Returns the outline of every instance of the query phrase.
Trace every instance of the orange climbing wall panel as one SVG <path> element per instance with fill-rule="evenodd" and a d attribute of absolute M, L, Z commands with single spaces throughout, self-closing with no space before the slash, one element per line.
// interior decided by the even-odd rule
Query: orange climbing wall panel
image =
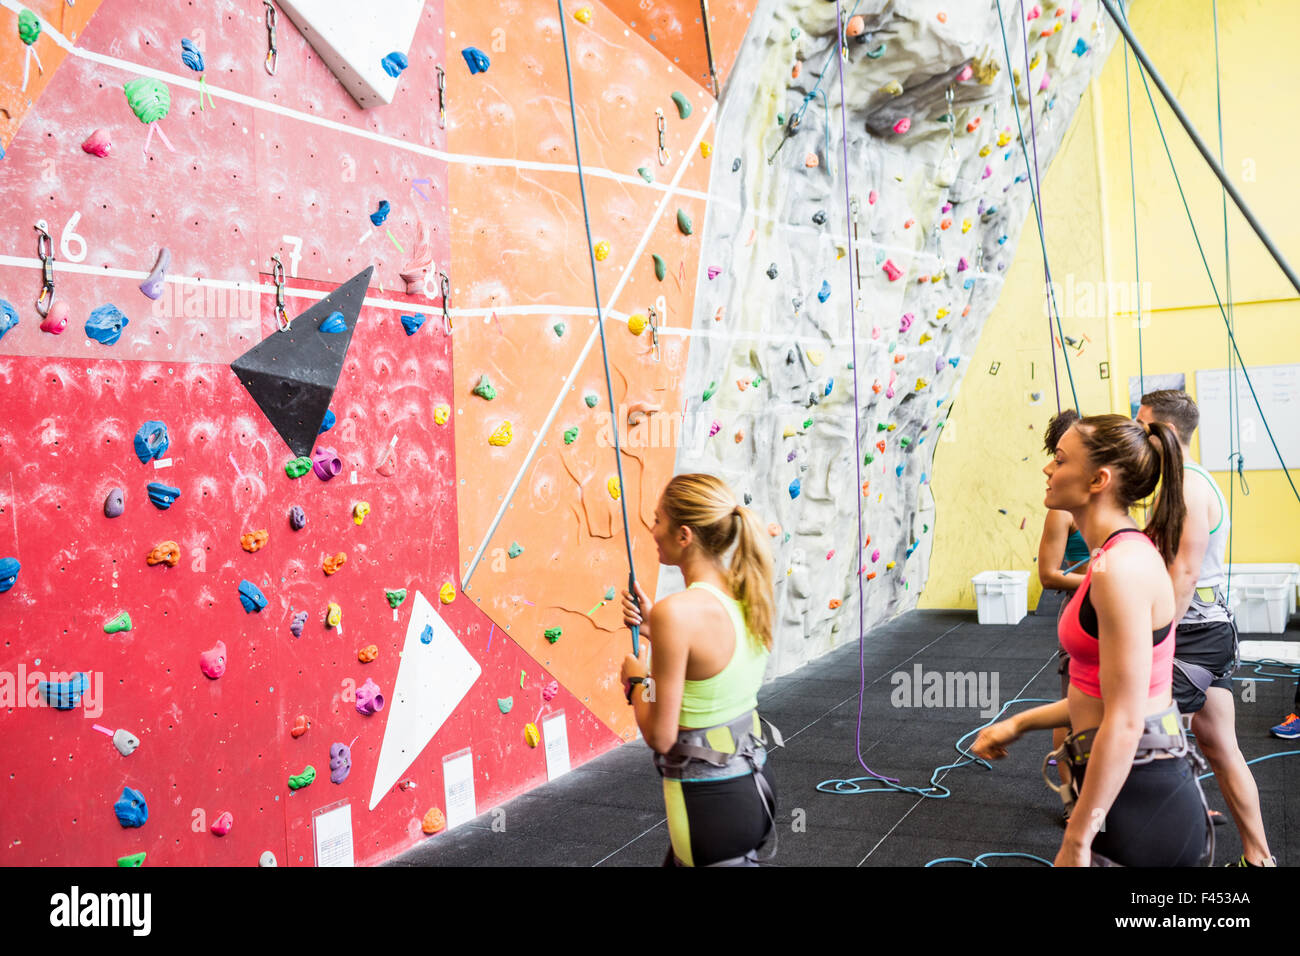
<path fill-rule="evenodd" d="M 609 0 L 609 9 L 620 17 L 668 60 L 706 89 L 710 86 L 707 50 L 702 22 L 702 9 L 699 0 Z M 751 20 L 756 0 L 709 0 L 710 31 L 714 62 L 720 89 L 724 88 L 745 33 Z"/>
<path fill-rule="evenodd" d="M 463 593 L 449 606 L 436 603 L 439 586 L 459 580 L 467 550 L 458 508 L 474 506 L 483 463 L 459 455 L 464 416 L 441 428 L 432 422 L 436 401 L 464 409 L 471 374 L 489 359 L 503 366 L 536 360 L 538 348 L 509 328 L 519 355 L 486 337 L 503 335 L 471 312 L 444 335 L 439 300 L 397 291 L 418 223 L 430 228 L 433 263 L 466 291 L 502 281 L 500 249 L 479 263 L 448 227 L 486 194 L 470 189 L 459 215 L 453 190 L 479 162 L 459 155 L 437 122 L 436 63 L 449 66 L 449 116 L 469 115 L 452 96 L 469 90 L 457 47 L 444 54 L 443 7 L 428 3 L 394 104 L 362 113 L 285 18 L 280 20 L 278 75 L 265 74 L 263 6 L 252 0 L 164 8 L 107 0 L 13 138 L 0 169 L 0 194 L 9 213 L 0 225 L 0 297 L 15 305 L 21 322 L 0 340 L 0 554 L 23 562 L 18 583 L 0 598 L 0 682 L 51 670 L 89 672 L 102 713 L 63 712 L 0 696 L 0 738 L 9 741 L 0 782 L 0 863 L 103 864 L 144 849 L 150 864 L 253 864 L 265 849 L 289 866 L 312 863 L 312 812 L 341 800 L 350 802 L 357 862 L 373 863 L 415 843 L 424 811 L 443 804 L 442 757 L 470 747 L 480 810 L 546 780 L 545 752 L 524 743 L 524 724 L 563 709 L 575 766 L 618 741 L 607 717 L 586 706 L 592 688 L 563 676 Z M 284 475 L 289 452 L 226 366 L 273 329 L 270 258 L 285 260 L 291 316 L 369 264 L 377 267 L 332 406 L 339 422 L 319 443 L 337 449 L 345 470 L 330 483 Z M 466 696 L 372 812 L 368 807 L 379 754 L 397 708 L 361 717 L 349 689 L 369 677 L 392 695 L 414 599 L 392 612 L 383 591 L 399 587 L 424 593 L 483 671 Z M 650 272 L 627 285 L 626 298 L 665 294 L 669 318 L 687 314 L 695 272 L 689 239 L 672 231 L 675 204 L 655 232 L 678 273 L 661 287 Z M 43 332 L 33 304 L 41 286 L 33 223 L 44 220 L 54 240 L 56 297 L 69 303 L 72 321 L 61 336 Z M 171 112 L 161 123 L 175 151 L 148 135 L 126 105 L 121 83 L 142 73 L 164 80 L 172 93 Z M 588 302 L 582 271 L 565 280 L 536 263 L 505 279 L 513 302 Z M 623 222 L 610 219 L 611 240 L 629 257 L 650 191 L 631 166 Z M 137 461 L 131 446 L 136 429 L 150 418 L 168 423 L 171 466 L 158 471 Z M 131 317 L 119 343 L 100 345 L 82 332 L 89 311 L 111 301 Z M 494 228 L 517 227 L 532 187 L 495 180 Z M 216 106 L 199 111 L 196 78 L 179 62 L 182 35 L 202 47 Z M 120 829 L 110 809 L 125 785 L 145 793 L 151 818 L 140 830 Z M 165 295 L 151 303 L 136 288 L 164 244 L 173 254 Z M 694 162 L 682 173 L 683 205 L 700 222 L 708 169 Z M 227 644 L 229 671 L 215 682 L 201 675 L 197 656 L 220 639 Z M 328 782 L 329 745 L 352 743 L 353 771 L 342 786 Z M 177 486 L 183 494 L 168 512 L 149 505 L 144 485 L 154 479 Z M 177 541 L 182 559 L 176 568 L 147 567 L 143 558 L 161 540 Z M 676 163 L 699 130 L 669 114 L 669 132 Z M 260 586 L 270 605 L 246 615 L 236 594 L 243 578 Z M 106 159 L 86 155 L 79 143 L 101 125 L 115 144 Z M 122 757 L 94 724 L 136 734 L 141 748 Z M 127 513 L 113 521 L 102 516 L 103 497 L 116 484 L 126 489 Z M 238 546 L 242 532 L 267 528 L 267 547 L 251 555 Z M 291 793 L 286 780 L 311 763 L 319 774 L 311 787 Z M 102 625 L 121 610 L 132 616 L 132 631 L 106 635 Z M 407 338 L 398 317 L 415 311 L 430 317 L 419 333 Z M 344 608 L 342 632 L 322 625 L 329 600 Z M 325 577 L 320 561 L 339 550 L 349 558 L 337 575 Z M 205 828 L 227 809 L 236 823 L 221 839 Z M 293 533 L 285 515 L 297 503 L 309 515 L 306 529 Z M 375 470 L 394 437 L 397 465 L 391 478 Z M 293 613 L 306 610 L 309 620 L 300 639 L 287 630 Z M 312 720 L 307 735 L 293 739 L 288 730 L 300 713 Z M 382 198 L 393 206 L 381 227 L 367 217 Z M 549 59 L 544 100 L 562 94 Z M 539 240 L 540 262 L 555 262 L 558 246 Z M 362 526 L 350 520 L 359 499 L 372 507 Z M 361 664 L 356 651 L 377 644 L 378 660 Z M 706 100 L 693 93 L 700 123 L 709 119 Z M 558 678 L 558 694 L 547 702 L 542 689 Z M 646 360 L 624 354 L 625 373 Z M 573 189 L 562 214 L 572 227 Z M 623 331 L 624 349 L 645 347 Z"/>
<path fill-rule="evenodd" d="M 448 78 L 454 101 L 448 148 L 484 158 L 451 169 L 453 282 L 458 318 L 455 396 L 462 575 L 470 574 L 466 594 L 614 732 L 629 739 L 636 731 L 616 676 L 631 643 L 615 601 L 600 607 L 608 588 L 626 586 L 627 562 L 619 506 L 606 485 L 616 472 L 575 156 L 558 11 L 537 4 L 527 45 L 518 43 L 517 3 L 493 0 L 447 5 L 449 46 L 476 46 L 493 57 L 490 71 L 472 77 L 462 63 L 454 63 Z M 597 3 L 588 25 L 571 16 L 583 3 L 567 3 L 568 31 L 592 238 L 609 244 L 609 256 L 597 264 L 620 435 L 635 566 L 651 591 L 658 572 L 650 529 L 657 495 L 673 472 L 687 348 L 682 338 L 662 335 L 657 359 L 648 333 L 631 335 L 625 317 L 655 309 L 661 324 L 689 325 L 700 255 L 698 234 L 687 236 L 678 227 L 678 210 L 702 229 L 711 163 L 699 145 L 712 142 L 714 99 Z M 627 428 L 627 405 L 660 406 L 659 418 Z M 659 161 L 656 109 L 664 111 L 665 163 Z M 508 421 L 511 443 L 495 447 L 487 439 Z M 484 375 L 497 393 L 490 402 L 472 392 Z M 689 98 L 691 113 L 682 119 L 671 97 L 677 91 Z M 664 258 L 668 275 L 657 280 L 651 254 Z M 553 626 L 564 632 L 554 644 L 543 636 Z M 566 446 L 563 433 L 576 425 L 579 436 Z M 515 541 L 525 549 L 516 559 L 506 555 Z M 589 394 L 599 397 L 593 409 L 583 399 Z"/>

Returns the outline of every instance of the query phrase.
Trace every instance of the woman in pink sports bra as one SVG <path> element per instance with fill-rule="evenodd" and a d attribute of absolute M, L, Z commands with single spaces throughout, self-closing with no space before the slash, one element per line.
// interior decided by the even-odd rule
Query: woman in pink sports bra
<path fill-rule="evenodd" d="M 1020 713 L 983 729 L 971 750 L 991 760 L 1005 756 L 1009 745 L 1027 731 L 1067 726 L 1078 729 L 1068 754 L 1076 800 L 1055 865 L 1189 866 L 1204 863 L 1210 823 L 1194 767 L 1186 758 L 1186 741 L 1171 696 L 1175 598 L 1166 563 L 1177 547 L 1183 521 L 1181 448 L 1173 430 L 1158 422 L 1148 427 L 1116 414 L 1082 418 L 1061 437 L 1055 456 L 1043 470 L 1048 478 L 1045 507 L 1069 512 L 1094 554 L 1086 577 L 1057 623 L 1061 642 L 1071 656 L 1068 698 Z M 1151 495 L 1160 481 L 1165 491 L 1144 534 L 1129 515 L 1132 504 Z"/>

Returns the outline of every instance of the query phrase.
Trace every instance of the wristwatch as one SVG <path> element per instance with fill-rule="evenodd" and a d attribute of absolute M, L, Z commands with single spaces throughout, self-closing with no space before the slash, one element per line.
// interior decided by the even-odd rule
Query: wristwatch
<path fill-rule="evenodd" d="M 628 686 L 626 690 L 626 696 L 628 704 L 632 705 L 632 697 L 633 691 L 636 685 L 645 683 L 647 677 L 633 676 L 628 679 Z"/>

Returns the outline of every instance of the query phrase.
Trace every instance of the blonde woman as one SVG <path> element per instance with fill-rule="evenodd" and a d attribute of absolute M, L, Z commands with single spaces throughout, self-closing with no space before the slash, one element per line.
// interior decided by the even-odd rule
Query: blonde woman
<path fill-rule="evenodd" d="M 757 851 L 772 829 L 776 798 L 764 770 L 767 752 L 755 704 L 772 641 L 773 583 L 768 538 L 755 513 L 740 504 L 726 483 L 705 473 L 674 476 L 665 489 L 655 511 L 654 536 L 661 564 L 680 567 L 688 588 L 652 604 L 639 584 L 635 596 L 623 591 L 624 623 L 641 628 L 640 657 L 627 656 L 620 673 L 640 731 L 653 751 L 663 782 L 671 845 L 665 866 L 756 866 Z M 723 559 L 734 548 L 729 564 Z"/>

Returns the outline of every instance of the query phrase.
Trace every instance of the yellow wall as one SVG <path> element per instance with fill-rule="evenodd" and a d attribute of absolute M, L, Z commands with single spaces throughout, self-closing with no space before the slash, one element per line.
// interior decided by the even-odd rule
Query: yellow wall
<path fill-rule="evenodd" d="M 1044 511 L 1041 434 L 1055 407 L 1038 233 L 1031 216 L 1027 221 L 1002 296 L 982 335 L 936 454 L 932 484 L 937 516 L 929 579 L 919 607 L 975 607 L 970 577 L 985 569 L 1033 569 Z M 1043 181 L 1045 232 L 1065 335 L 1088 342 L 1068 352 L 1083 413 L 1128 412 L 1128 377 L 1138 373 L 1138 329 L 1123 303 L 1103 301 L 1091 291 L 1135 282 L 1122 38 L 1082 102 L 1060 151 Z M 1289 92 L 1300 84 L 1300 67 L 1287 46 L 1300 30 L 1300 8 L 1286 0 L 1221 0 L 1219 22 L 1226 169 L 1279 248 L 1300 269 L 1300 199 L 1294 186 L 1294 137 L 1287 119 Z M 1138 74 L 1131 58 L 1130 69 L 1141 281 L 1148 284 L 1151 310 L 1141 334 L 1145 374 L 1183 372 L 1194 397 L 1196 369 L 1226 368 L 1228 341 Z M 1217 153 L 1213 25 L 1210 4 L 1171 0 L 1138 0 L 1132 12 L 1133 29 L 1201 134 Z M 1300 320 L 1296 293 L 1228 201 L 1236 340 L 1247 365 L 1300 364 Z M 1300 506 L 1280 470 L 1246 472 L 1250 496 L 1235 488 L 1233 560 L 1243 562 L 1300 561 Z M 1225 294 L 1222 191 L 1152 84 L 1152 92 L 1220 294 Z M 1062 408 L 1074 405 L 1058 348 Z M 1274 431 L 1298 428 L 1296 421 L 1269 421 Z M 1031 574 L 1029 604 L 1033 608 L 1041 589 Z M 1110 381 L 1102 380 L 1099 363 L 1109 361 Z M 1224 492 L 1228 492 L 1227 473 L 1214 474 Z M 1287 462 L 1300 486 L 1300 462 Z M 1030 404 L 1033 391 L 1043 392 L 1042 403 Z M 987 373 L 994 361 L 1002 363 L 996 377 Z"/>

